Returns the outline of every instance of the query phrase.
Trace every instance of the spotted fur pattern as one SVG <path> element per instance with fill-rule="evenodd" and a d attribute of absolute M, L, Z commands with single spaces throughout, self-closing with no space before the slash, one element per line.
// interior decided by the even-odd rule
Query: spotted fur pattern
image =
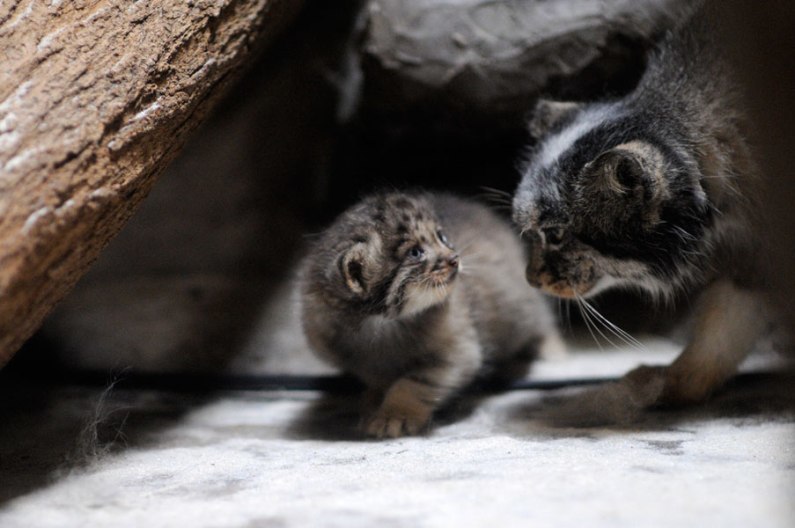
<path fill-rule="evenodd" d="M 521 376 L 543 340 L 557 341 L 557 333 L 545 303 L 538 293 L 527 288 L 523 278 L 524 256 L 518 239 L 507 224 L 480 204 L 448 195 L 413 193 L 389 193 L 370 196 L 344 213 L 317 239 L 305 260 L 303 271 L 303 323 L 310 345 L 318 354 L 361 379 L 369 387 L 363 424 L 366 434 L 378 437 L 416 434 L 426 427 L 434 410 L 453 394 L 487 371 L 504 378 Z"/>
<path fill-rule="evenodd" d="M 655 376 L 663 378 L 665 388 L 658 396 L 645 398 L 648 403 L 702 400 L 732 374 L 760 331 L 763 310 L 758 294 L 761 280 L 755 259 L 759 249 L 751 228 L 757 206 L 755 173 L 744 137 L 740 105 L 730 73 L 722 60 L 703 6 L 666 37 L 650 58 L 646 72 L 636 89 L 624 98 L 587 104 L 540 101 L 531 129 L 539 139 L 527 159 L 513 203 L 514 219 L 532 249 L 526 273 L 529 283 L 556 296 L 584 299 L 608 288 L 621 287 L 643 290 L 657 299 L 673 300 L 683 291 L 705 290 L 692 342 L 670 368 L 654 369 Z"/>

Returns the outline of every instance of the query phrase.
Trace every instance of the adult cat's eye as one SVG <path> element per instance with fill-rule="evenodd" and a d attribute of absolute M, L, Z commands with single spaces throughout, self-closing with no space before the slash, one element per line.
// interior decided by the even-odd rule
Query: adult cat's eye
<path fill-rule="evenodd" d="M 565 235 L 565 229 L 561 227 L 553 227 L 543 229 L 545 244 L 549 246 L 556 246 L 562 243 L 563 239 Z"/>

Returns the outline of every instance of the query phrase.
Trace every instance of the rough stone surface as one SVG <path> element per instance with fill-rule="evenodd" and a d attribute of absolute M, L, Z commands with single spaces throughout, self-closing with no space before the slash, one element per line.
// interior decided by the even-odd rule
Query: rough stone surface
<path fill-rule="evenodd" d="M 675 20 L 682 2 L 675 0 L 632 0 L 610 1 L 566 0 L 552 2 L 541 0 L 515 1 L 469 0 L 371 0 L 366 7 L 366 26 L 363 45 L 369 96 L 382 104 L 401 106 L 426 103 L 467 115 L 489 116 L 497 122 L 506 114 L 526 114 L 533 98 L 559 80 L 574 77 L 599 62 L 642 52 L 649 44 L 651 38 Z M 604 71 L 592 69 L 581 83 L 589 86 L 608 81 L 610 76 L 628 65 L 622 61 L 602 65 Z"/>
<path fill-rule="evenodd" d="M 198 125 L 245 60 L 297 12 L 301 0 L 198 0 L 191 2 L 88 0 L 39 2 L 12 0 L 0 4 L 0 63 L 4 64 L 0 87 L 0 366 L 8 359 L 39 324 L 51 307 L 68 291 L 145 196 L 158 175 L 181 148 L 188 133 Z"/>
<path fill-rule="evenodd" d="M 277 352 L 262 346 L 263 332 L 286 336 L 291 331 L 281 322 L 292 310 L 283 304 L 284 279 L 306 234 L 314 231 L 308 220 L 320 209 L 318 202 L 329 179 L 323 168 L 333 139 L 339 128 L 335 119 L 336 88 L 330 78 L 336 70 L 355 6 L 344 7 L 337 3 L 317 2 L 307 4 L 285 33 L 257 59 L 165 171 L 134 216 L 106 248 L 68 296 L 52 312 L 19 359 L 35 358 L 35 343 L 44 343 L 69 367 L 132 367 L 150 370 L 201 370 L 213 372 L 245 355 Z M 258 323 L 267 312 L 279 315 L 262 326 Z M 280 356 L 295 348 L 275 343 Z"/>

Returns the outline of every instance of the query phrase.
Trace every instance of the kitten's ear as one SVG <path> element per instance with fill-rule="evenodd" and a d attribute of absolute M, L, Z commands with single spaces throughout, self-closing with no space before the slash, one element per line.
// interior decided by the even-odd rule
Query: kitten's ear
<path fill-rule="evenodd" d="M 539 99 L 533 112 L 533 116 L 529 124 L 529 129 L 531 136 L 535 139 L 539 139 L 545 135 L 565 118 L 571 115 L 579 109 L 582 105 L 582 103 L 553 101 L 545 99 Z"/>
<path fill-rule="evenodd" d="M 338 262 L 339 269 L 343 279 L 348 289 L 357 296 L 364 296 L 368 293 L 369 285 L 369 280 L 374 262 L 372 251 L 374 250 L 366 243 L 356 243 L 341 256 Z"/>

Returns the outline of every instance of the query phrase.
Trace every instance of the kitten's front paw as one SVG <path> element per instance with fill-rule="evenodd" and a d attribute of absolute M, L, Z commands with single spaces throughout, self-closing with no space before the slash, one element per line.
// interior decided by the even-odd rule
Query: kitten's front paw
<path fill-rule="evenodd" d="M 363 428 L 364 432 L 369 436 L 381 439 L 384 438 L 395 438 L 403 436 L 419 434 L 429 422 L 429 416 L 409 413 L 405 410 L 382 408 L 366 421 Z"/>

